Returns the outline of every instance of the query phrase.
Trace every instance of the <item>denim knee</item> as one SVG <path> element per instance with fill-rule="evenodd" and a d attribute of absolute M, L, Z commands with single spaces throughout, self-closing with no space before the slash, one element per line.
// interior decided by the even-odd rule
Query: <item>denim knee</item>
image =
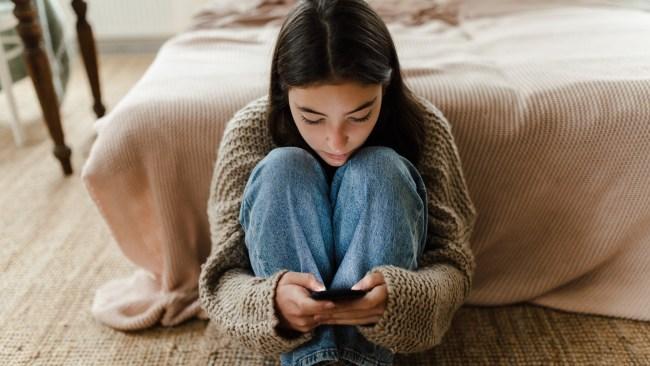
<path fill-rule="evenodd" d="M 286 195 L 286 191 L 298 192 L 304 189 L 311 189 L 316 186 L 322 189 L 321 184 L 325 184 L 325 174 L 317 160 L 306 150 L 296 147 L 280 147 L 272 150 L 256 165 L 251 174 L 244 190 L 240 215 L 240 222 L 244 218 L 244 214 L 251 207 L 258 196 L 272 199 Z"/>
<path fill-rule="evenodd" d="M 345 202 L 356 201 L 361 205 L 365 205 L 371 200 L 377 200 L 382 203 L 372 207 L 382 207 L 406 220 L 411 222 L 411 226 L 417 231 L 416 236 L 420 238 L 413 250 L 417 254 L 416 259 L 422 255 L 426 239 L 428 218 L 427 195 L 426 188 L 422 177 L 414 165 L 407 159 L 391 148 L 385 147 L 365 147 L 357 152 L 349 161 L 336 189 L 332 192 L 332 202 L 336 202 L 340 198 Z M 340 197 L 341 189 L 346 189 Z"/>
<path fill-rule="evenodd" d="M 380 146 L 366 147 L 358 151 L 350 160 L 347 174 L 350 174 L 354 176 L 359 175 L 364 178 L 360 181 L 372 182 L 383 181 L 387 183 L 395 183 L 395 179 L 412 178 L 415 169 L 408 160 L 403 157 L 391 148 Z M 410 179 L 415 185 L 414 179 Z"/>
<path fill-rule="evenodd" d="M 289 146 L 290 147 L 277 147 L 270 151 L 260 163 L 266 165 L 272 165 L 275 170 L 281 170 L 286 167 L 296 168 L 302 166 L 312 166 L 318 162 L 309 152 L 301 148 Z"/>
<path fill-rule="evenodd" d="M 298 179 L 303 182 L 312 178 L 317 178 L 322 169 L 316 159 L 307 151 L 298 147 L 279 147 L 270 151 L 258 164 L 254 169 L 251 175 L 251 179 L 256 179 L 263 175 L 265 180 L 269 181 L 273 180 L 277 180 L 281 183 L 286 184 L 291 181 Z"/>
<path fill-rule="evenodd" d="M 414 165 L 407 159 L 400 155 L 392 148 L 380 146 L 374 146 L 361 149 L 350 159 L 344 179 L 350 179 L 354 186 L 359 187 L 363 186 L 367 190 L 377 189 L 381 187 L 394 187 L 390 189 L 384 189 L 383 194 L 392 193 L 395 200 L 401 201 L 408 195 L 415 198 L 416 210 L 419 212 L 426 211 L 427 194 L 423 179 Z"/>
<path fill-rule="evenodd" d="M 359 160 L 365 163 L 372 162 L 379 162 L 395 160 L 399 161 L 401 157 L 395 150 L 389 147 L 381 146 L 369 146 L 361 149 L 349 160 Z"/>

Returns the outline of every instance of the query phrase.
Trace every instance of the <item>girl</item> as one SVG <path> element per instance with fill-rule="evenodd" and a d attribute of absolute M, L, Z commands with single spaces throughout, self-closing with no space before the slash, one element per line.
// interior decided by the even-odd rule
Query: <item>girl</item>
<path fill-rule="evenodd" d="M 392 365 L 395 353 L 420 352 L 439 344 L 454 314 L 469 293 L 474 266 L 469 240 L 476 216 L 465 182 L 449 123 L 431 103 L 412 94 L 402 80 L 396 50 L 386 25 L 363 0 L 308 0 L 299 3 L 287 17 L 279 33 L 272 60 L 269 95 L 254 101 L 235 114 L 228 124 L 218 152 L 208 206 L 213 247 L 210 257 L 202 267 L 199 286 L 201 303 L 211 319 L 225 333 L 249 348 L 265 354 L 281 354 L 282 365 L 309 365 L 335 363 L 360 365 Z M 361 299 L 341 301 L 313 300 L 309 293 L 326 289 L 352 288 L 368 291 Z"/>

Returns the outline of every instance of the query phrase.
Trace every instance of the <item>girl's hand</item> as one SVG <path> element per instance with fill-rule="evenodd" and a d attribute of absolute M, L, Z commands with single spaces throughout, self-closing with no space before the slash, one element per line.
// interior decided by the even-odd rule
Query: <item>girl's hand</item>
<path fill-rule="evenodd" d="M 313 300 L 310 296 L 310 289 L 314 291 L 324 290 L 324 286 L 318 281 L 312 273 L 287 272 L 280 278 L 276 289 L 275 302 L 276 312 L 280 321 L 280 328 L 288 329 L 301 332 L 309 332 L 320 324 L 315 318 L 316 315 L 321 315 L 335 305 L 330 301 L 321 301 Z"/>
<path fill-rule="evenodd" d="M 351 288 L 353 289 L 370 290 L 362 298 L 353 300 L 337 301 L 334 309 L 325 311 L 325 314 L 315 315 L 315 320 L 323 324 L 360 325 L 372 324 L 377 323 L 384 312 L 386 305 L 388 296 L 387 289 L 383 275 L 379 272 L 375 272 L 367 275 Z"/>

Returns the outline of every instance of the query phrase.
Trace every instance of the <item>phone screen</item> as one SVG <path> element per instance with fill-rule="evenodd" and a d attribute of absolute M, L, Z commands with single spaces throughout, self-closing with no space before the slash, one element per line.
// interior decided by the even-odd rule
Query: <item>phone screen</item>
<path fill-rule="evenodd" d="M 337 289 L 332 290 L 318 291 L 311 291 L 311 298 L 317 300 L 338 300 L 355 299 L 363 297 L 367 292 L 366 290 Z"/>

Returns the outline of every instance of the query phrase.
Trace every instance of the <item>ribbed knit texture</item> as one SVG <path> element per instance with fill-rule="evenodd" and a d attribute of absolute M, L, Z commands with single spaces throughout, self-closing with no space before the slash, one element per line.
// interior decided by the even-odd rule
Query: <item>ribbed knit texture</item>
<path fill-rule="evenodd" d="M 449 125 L 440 112 L 428 101 L 420 99 L 428 113 L 424 118 L 426 131 L 422 161 L 418 167 L 427 188 L 429 216 L 427 241 L 424 254 L 416 272 L 390 265 L 376 267 L 372 270 L 383 273 L 388 289 L 388 300 L 384 314 L 375 325 L 357 327 L 370 341 L 400 353 L 419 352 L 430 348 L 440 342 L 449 325 L 454 313 L 462 304 L 470 289 L 474 263 L 468 240 L 476 217 L 476 213 L 465 184 L 461 164 Z M 254 276 L 247 256 L 243 230 L 238 219 L 244 188 L 252 170 L 274 147 L 266 124 L 267 96 L 254 101 L 238 112 L 228 124 L 220 147 L 212 181 L 208 209 L 212 241 L 212 252 L 202 269 L 199 281 L 199 291 L 201 303 L 217 326 L 246 346 L 265 354 L 277 354 L 288 351 L 311 338 L 311 334 L 307 333 L 296 339 L 287 339 L 277 333 L 278 317 L 274 307 L 274 294 L 280 272 L 265 280 Z"/>
<path fill-rule="evenodd" d="M 650 126 L 650 46 L 650 12 L 604 7 L 558 6 L 541 11 L 515 12 L 487 18 L 469 19 L 456 26 L 434 21 L 418 26 L 390 25 L 405 79 L 414 92 L 436 105 L 451 124 L 470 194 L 479 214 L 470 243 L 477 262 L 469 304 L 496 305 L 526 301 L 568 311 L 650 320 Z M 224 125 L 238 109 L 266 93 L 275 28 L 248 27 L 198 30 L 179 35 L 165 45 L 146 74 L 119 104 L 97 124 L 98 136 L 83 171 L 84 182 L 126 258 L 146 271 L 98 288 L 92 312 L 101 322 L 119 329 L 142 329 L 156 324 L 173 325 L 202 313 L 196 296 L 199 267 L 211 252 L 207 207 L 211 178 Z"/>

